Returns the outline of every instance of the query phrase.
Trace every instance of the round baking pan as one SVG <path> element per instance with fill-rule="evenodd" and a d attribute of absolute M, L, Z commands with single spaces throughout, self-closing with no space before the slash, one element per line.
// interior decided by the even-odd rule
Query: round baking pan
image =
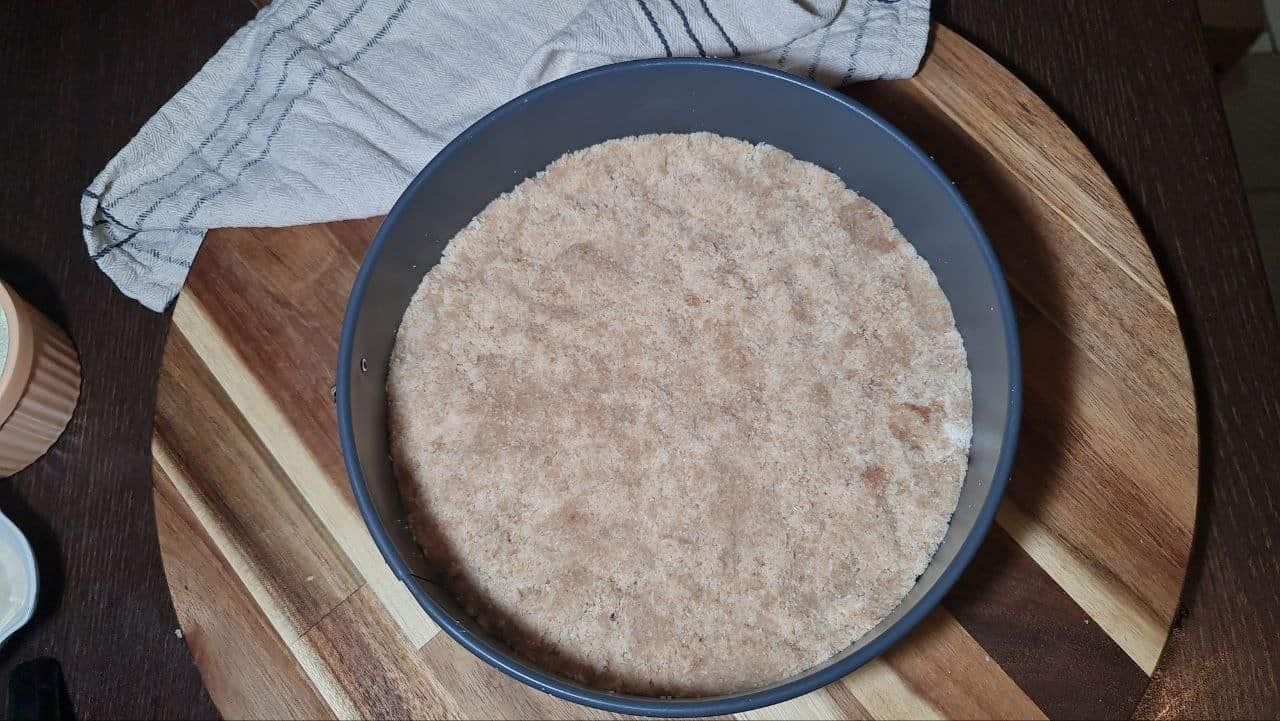
<path fill-rule="evenodd" d="M 838 680 L 897 642 L 935 607 L 973 555 L 989 529 L 1006 484 L 1014 452 L 1021 404 L 1021 375 L 1015 319 L 1006 284 L 989 243 L 965 202 L 931 160 L 902 134 L 855 101 L 793 76 L 745 63 L 704 59 L 662 59 L 628 62 L 585 71 L 532 90 L 482 118 L 441 151 L 407 188 L 382 224 L 356 278 L 345 315 L 338 360 L 337 405 L 341 445 L 354 494 L 366 524 L 387 562 L 430 616 L 450 636 L 486 662 L 530 686 L 569 700 L 615 712 L 660 716 L 697 716 L 727 714 L 786 701 Z M 411 534 L 388 453 L 385 387 L 388 361 L 407 302 L 450 239 L 491 201 L 568 152 L 615 138 L 641 134 L 707 131 L 777 147 L 838 174 L 849 187 L 879 205 L 932 267 L 952 307 L 972 371 L 974 432 L 968 470 L 949 530 L 929 566 L 897 608 L 878 625 L 825 664 L 753 691 L 709 698 L 652 698 L 602 692 L 538 669 L 512 653 L 463 612 L 440 583 Z"/>

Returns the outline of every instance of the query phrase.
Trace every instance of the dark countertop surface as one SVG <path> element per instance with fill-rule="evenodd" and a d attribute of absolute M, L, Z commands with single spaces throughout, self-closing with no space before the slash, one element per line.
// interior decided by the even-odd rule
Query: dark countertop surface
<path fill-rule="evenodd" d="M 78 196 L 95 173 L 255 10 L 247 0 L 196 0 L 184 3 L 138 2 L 28 3 L 11 6 L 0 28 L 0 86 L 9 105 L 1 120 L 5 178 L 0 184 L 0 276 L 69 330 L 81 353 L 84 376 L 81 403 L 67 431 L 46 458 L 0 485 L 0 508 L 28 533 L 40 556 L 42 595 L 36 621 L 0 651 L 0 681 L 21 661 L 47 655 L 60 659 L 78 717 L 216 717 L 177 628 L 160 563 L 151 506 L 149 453 L 156 375 L 169 322 L 118 293 L 85 256 L 78 226 Z M 1095 153 L 1124 195 L 1149 240 L 1179 312 L 1195 381 L 1200 422 L 1202 486 L 1196 540 L 1180 620 L 1138 711 L 1144 717 L 1280 716 L 1280 595 L 1280 433 L 1280 328 L 1272 307 L 1216 90 L 1204 54 L 1195 4 L 1189 0 L 1041 0 L 1029 4 L 990 0 L 935 0 L 935 15 L 1000 60 L 1046 99 Z"/>

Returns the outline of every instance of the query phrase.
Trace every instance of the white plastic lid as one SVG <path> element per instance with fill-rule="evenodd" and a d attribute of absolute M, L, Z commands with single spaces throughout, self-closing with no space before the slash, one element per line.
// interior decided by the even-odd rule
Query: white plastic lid
<path fill-rule="evenodd" d="M 18 528 L 0 512 L 0 644 L 31 619 L 35 609 L 38 580 L 34 556 L 30 544 Z"/>

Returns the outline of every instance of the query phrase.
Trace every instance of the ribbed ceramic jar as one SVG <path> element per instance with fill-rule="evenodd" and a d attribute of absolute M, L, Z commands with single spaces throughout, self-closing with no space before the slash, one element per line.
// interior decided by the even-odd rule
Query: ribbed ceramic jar
<path fill-rule="evenodd" d="M 0 362 L 4 370 L 0 374 L 0 465 L 0 477 L 12 475 L 34 462 L 50 448 L 66 427 L 74 411 L 80 393 L 80 367 L 76 350 L 65 332 L 28 304 L 7 284 L 0 282 Z"/>

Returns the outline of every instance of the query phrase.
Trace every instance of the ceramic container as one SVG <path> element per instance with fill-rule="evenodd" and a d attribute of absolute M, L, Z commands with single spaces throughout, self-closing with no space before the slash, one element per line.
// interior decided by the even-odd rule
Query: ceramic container
<path fill-rule="evenodd" d="M 0 477 L 14 474 L 32 463 L 49 449 L 67 426 L 78 400 L 80 388 L 80 368 L 76 351 L 66 333 L 28 304 L 7 284 L 0 282 L 0 387 L 0 461 Z"/>

